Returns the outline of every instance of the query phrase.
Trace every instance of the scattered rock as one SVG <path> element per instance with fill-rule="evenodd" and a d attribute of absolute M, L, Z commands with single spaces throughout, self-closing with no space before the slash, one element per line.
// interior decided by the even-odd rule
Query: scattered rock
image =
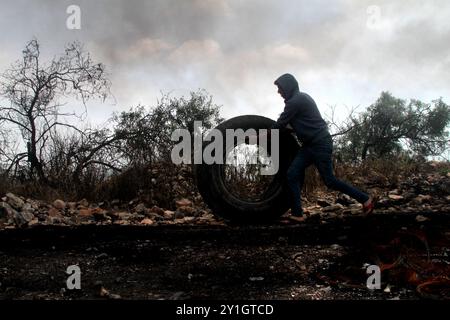
<path fill-rule="evenodd" d="M 109 291 L 102 286 L 100 289 L 99 296 L 102 297 L 108 297 L 110 295 Z"/>
<path fill-rule="evenodd" d="M 337 200 L 336 201 L 337 204 L 340 204 L 344 206 L 349 206 L 353 204 L 355 204 L 355 202 L 352 198 L 345 194 L 341 194 Z"/>
<path fill-rule="evenodd" d="M 53 202 L 53 207 L 59 210 L 61 210 L 65 209 L 66 205 L 64 201 L 58 199 Z"/>
<path fill-rule="evenodd" d="M 33 218 L 28 224 L 28 226 L 32 226 L 37 225 L 39 224 L 39 220 L 37 218 Z"/>
<path fill-rule="evenodd" d="M 389 195 L 400 195 L 399 190 L 398 189 L 394 189 L 394 190 L 389 191 Z"/>
<path fill-rule="evenodd" d="M 45 220 L 45 224 L 49 225 L 53 225 L 57 224 L 55 225 L 61 224 L 62 220 L 62 216 L 61 218 L 59 217 L 55 217 L 47 216 Z"/>
<path fill-rule="evenodd" d="M 411 201 L 412 204 L 420 205 L 425 203 L 429 203 L 431 201 L 432 197 L 429 195 L 420 195 L 418 196 L 412 200 Z"/>
<path fill-rule="evenodd" d="M 338 217 L 338 214 L 334 212 L 324 212 L 323 214 L 325 215 L 323 216 L 331 219 L 335 219 L 334 218 Z"/>
<path fill-rule="evenodd" d="M 419 222 L 424 222 L 429 220 L 430 219 L 422 215 L 417 215 L 416 217 L 416 221 Z"/>
<path fill-rule="evenodd" d="M 11 193 L 7 193 L 6 196 L 6 202 L 15 209 L 17 210 L 21 210 L 25 203 L 21 198 Z"/>
<path fill-rule="evenodd" d="M 118 213 L 114 213 L 114 214 L 117 219 L 124 220 L 131 220 L 129 219 L 133 216 L 128 212 L 116 212 Z"/>
<path fill-rule="evenodd" d="M 331 249 L 336 250 L 343 249 L 341 248 L 343 247 L 338 244 L 333 244 L 332 246 L 331 244 Z"/>
<path fill-rule="evenodd" d="M 15 224 L 19 227 L 23 227 L 25 226 L 34 219 L 34 215 L 32 213 L 28 212 L 15 212 L 13 219 L 14 219 Z"/>
<path fill-rule="evenodd" d="M 334 204 L 336 205 L 331 205 L 323 208 L 322 211 L 323 212 L 331 212 L 340 210 L 344 209 L 344 206 L 340 204 Z"/>
<path fill-rule="evenodd" d="M 110 218 L 107 214 L 107 211 L 103 209 L 99 208 L 96 208 L 92 210 L 93 212 L 93 216 L 97 221 L 101 221 L 110 220 Z"/>
<path fill-rule="evenodd" d="M 318 205 L 322 207 L 327 207 L 331 206 L 331 203 L 323 199 L 318 199 L 317 202 Z"/>
<path fill-rule="evenodd" d="M 253 282 L 256 281 L 263 281 L 264 279 L 264 277 L 250 277 L 249 280 Z"/>
<path fill-rule="evenodd" d="M 185 199 L 183 199 L 176 201 L 176 204 L 177 208 L 184 207 L 192 206 L 192 201 L 189 200 L 184 198 Z"/>
<path fill-rule="evenodd" d="M 137 205 L 134 209 L 135 212 L 138 213 L 145 213 L 147 209 L 145 205 L 146 204 L 141 203 Z"/>
<path fill-rule="evenodd" d="M 196 221 L 196 218 L 194 217 L 185 217 L 184 220 L 186 223 L 190 223 Z"/>
<path fill-rule="evenodd" d="M 143 219 L 140 223 L 140 224 L 145 225 L 153 225 L 154 223 L 154 221 L 148 218 Z"/>
<path fill-rule="evenodd" d="M 81 209 L 78 211 L 78 215 L 82 217 L 88 217 L 93 216 L 94 211 L 93 210 L 88 208 L 89 209 Z"/>
<path fill-rule="evenodd" d="M 16 213 L 16 212 L 8 203 L 4 202 L 0 202 L 0 218 L 1 220 L 5 220 L 12 219 Z"/>
<path fill-rule="evenodd" d="M 197 212 L 198 211 L 194 208 L 189 206 L 182 206 L 184 207 L 179 207 L 177 211 L 184 213 L 186 215 L 188 215 L 192 216 L 196 214 Z"/>
<path fill-rule="evenodd" d="M 400 195 L 390 194 L 388 195 L 389 199 L 396 201 L 404 200 L 404 197 Z"/>
<path fill-rule="evenodd" d="M 48 216 L 51 217 L 62 218 L 62 215 L 58 209 L 51 207 L 48 211 Z"/>
<path fill-rule="evenodd" d="M 98 255 L 97 254 L 96 258 L 99 259 L 99 260 L 108 258 L 108 254 L 106 253 L 102 253 Z"/>
<path fill-rule="evenodd" d="M 89 203 L 86 199 L 82 199 L 82 200 L 78 202 L 78 205 L 85 208 L 89 207 Z"/>
<path fill-rule="evenodd" d="M 185 217 L 185 213 L 179 210 L 177 210 L 174 215 L 174 218 L 177 219 L 183 219 Z"/>
<path fill-rule="evenodd" d="M 352 209 L 344 211 L 344 214 L 357 215 L 362 214 L 362 213 L 361 209 Z"/>
<path fill-rule="evenodd" d="M 152 212 L 159 215 L 163 216 L 164 214 L 164 210 L 160 208 L 157 206 L 153 206 L 150 210 L 150 212 Z"/>
<path fill-rule="evenodd" d="M 174 219 L 175 212 L 169 210 L 165 210 L 163 215 L 165 215 L 163 216 L 167 219 Z"/>
<path fill-rule="evenodd" d="M 77 206 L 77 203 L 75 202 L 68 202 L 67 205 L 70 210 L 75 210 Z"/>

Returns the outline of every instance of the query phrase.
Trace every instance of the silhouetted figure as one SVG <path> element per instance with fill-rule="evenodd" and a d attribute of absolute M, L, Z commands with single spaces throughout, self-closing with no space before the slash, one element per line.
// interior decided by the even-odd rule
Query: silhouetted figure
<path fill-rule="evenodd" d="M 306 93 L 300 92 L 298 83 L 294 76 L 290 74 L 284 74 L 273 83 L 278 86 L 278 92 L 284 99 L 285 107 L 279 118 L 272 128 L 277 129 L 283 129 L 290 126 L 294 131 L 302 146 L 294 159 L 287 172 L 287 179 L 289 187 L 292 193 L 291 217 L 298 221 L 304 221 L 305 217 L 301 204 L 301 192 L 304 181 L 305 173 L 305 169 L 312 164 L 316 166 L 326 186 L 331 189 L 339 191 L 348 195 L 363 204 L 363 213 L 368 214 L 373 212 L 375 202 L 373 197 L 336 178 L 333 173 L 332 158 L 333 142 L 326 123 L 323 119 L 314 100 Z"/>

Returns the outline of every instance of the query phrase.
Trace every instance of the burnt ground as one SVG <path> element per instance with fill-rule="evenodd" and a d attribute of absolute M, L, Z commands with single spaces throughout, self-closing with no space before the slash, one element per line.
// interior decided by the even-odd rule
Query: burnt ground
<path fill-rule="evenodd" d="M 352 216 L 323 220 L 316 216 L 301 224 L 291 224 L 281 221 L 271 225 L 249 226 L 202 226 L 190 225 L 149 226 L 89 225 L 73 227 L 59 226 L 37 226 L 26 229 L 1 230 L 0 235 L 0 299 L 151 299 L 213 299 L 236 300 L 258 299 L 291 300 L 331 299 L 344 300 L 450 299 L 449 269 L 450 259 L 450 213 L 421 212 L 422 219 L 417 220 L 417 212 L 394 214 L 380 212 L 369 217 Z M 81 290 L 66 290 L 66 268 L 71 265 L 78 265 L 81 270 Z M 375 264 L 381 267 L 381 290 L 369 290 L 366 286 L 368 264 Z"/>

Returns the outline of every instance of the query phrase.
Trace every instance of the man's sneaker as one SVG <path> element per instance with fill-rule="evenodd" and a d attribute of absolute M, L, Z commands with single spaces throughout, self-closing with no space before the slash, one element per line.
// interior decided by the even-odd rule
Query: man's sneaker
<path fill-rule="evenodd" d="M 366 216 L 372 214 L 374 210 L 376 202 L 377 202 L 378 198 L 375 196 L 370 196 L 369 201 L 370 202 L 366 205 L 363 205 L 363 214 Z"/>

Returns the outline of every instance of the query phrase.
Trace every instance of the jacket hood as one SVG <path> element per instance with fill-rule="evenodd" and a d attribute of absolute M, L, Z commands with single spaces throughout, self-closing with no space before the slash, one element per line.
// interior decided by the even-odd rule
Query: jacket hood
<path fill-rule="evenodd" d="M 273 83 L 278 86 L 279 86 L 282 91 L 284 95 L 285 100 L 289 100 L 294 94 L 294 93 L 299 91 L 299 86 L 297 81 L 293 75 L 289 74 L 285 74 L 281 76 Z"/>

